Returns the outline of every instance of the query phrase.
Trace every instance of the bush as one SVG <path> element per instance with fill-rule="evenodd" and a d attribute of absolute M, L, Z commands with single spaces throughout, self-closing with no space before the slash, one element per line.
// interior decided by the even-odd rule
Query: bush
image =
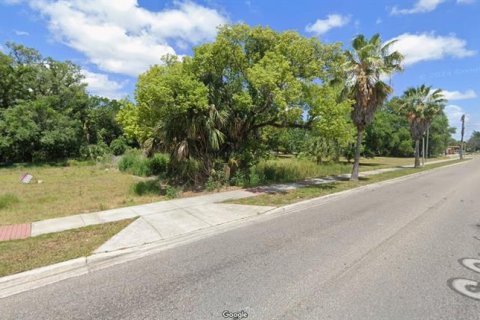
<path fill-rule="evenodd" d="M 137 150 L 132 150 L 125 153 L 122 157 L 118 163 L 118 167 L 120 171 L 129 173 L 134 175 L 141 176 L 150 176 L 150 170 L 147 162 L 145 157 Z"/>
<path fill-rule="evenodd" d="M 210 173 L 210 175 L 205 185 L 207 191 L 219 190 L 222 187 L 228 183 L 228 180 L 224 168 L 221 168 L 225 165 L 223 163 L 219 163 L 215 166 L 217 167 L 216 171 L 214 168 Z"/>
<path fill-rule="evenodd" d="M 155 180 L 150 180 L 148 181 L 144 181 L 138 182 L 132 185 L 131 187 L 131 191 L 135 194 L 140 196 L 144 195 L 151 194 L 157 195 L 161 193 L 161 187 L 159 181 Z"/>
<path fill-rule="evenodd" d="M 180 187 L 167 186 L 166 188 L 165 195 L 168 199 L 172 199 L 176 198 L 181 194 L 182 190 Z"/>
<path fill-rule="evenodd" d="M 239 172 L 241 171 L 236 172 L 234 176 L 230 179 L 230 183 L 233 185 L 243 187 L 252 187 L 257 186 L 263 183 L 265 183 L 264 182 L 259 175 L 255 170 L 255 167 L 253 167 L 247 172 Z"/>
<path fill-rule="evenodd" d="M 127 142 L 124 137 L 119 137 L 111 142 L 110 144 L 110 148 L 112 152 L 115 156 L 118 156 L 124 154 L 127 149 Z"/>
<path fill-rule="evenodd" d="M 13 194 L 9 193 L 5 193 L 7 194 L 0 195 L 0 210 L 3 209 L 7 208 L 14 204 L 19 202 L 19 200 L 17 196 Z"/>
<path fill-rule="evenodd" d="M 320 165 L 308 159 L 303 159 L 294 158 L 290 159 L 285 159 L 265 160 L 250 168 L 249 172 L 243 173 L 237 173 L 231 181 L 236 185 L 246 187 L 250 187 L 262 184 L 293 182 L 311 178 L 348 173 L 351 169 L 349 165 L 344 163 L 324 163 Z"/>
<path fill-rule="evenodd" d="M 169 166 L 169 171 L 168 173 L 172 182 L 175 184 L 189 183 L 193 183 L 194 185 L 198 185 L 203 182 L 201 178 L 202 178 L 201 169 L 201 164 L 198 160 L 192 159 L 187 159 L 182 161 L 178 161 Z"/>
<path fill-rule="evenodd" d="M 137 150 L 130 150 L 123 155 L 118 164 L 119 170 L 123 172 L 127 172 L 134 175 L 141 176 L 161 175 L 166 173 L 169 163 L 169 159 L 167 155 L 161 154 L 156 154 L 151 158 L 147 158 L 143 155 Z"/>
<path fill-rule="evenodd" d="M 83 159 L 90 160 L 96 160 L 94 161 L 100 160 L 112 153 L 106 144 L 102 142 L 97 143 L 99 144 L 88 145 L 82 146 L 80 149 L 80 154 Z"/>
<path fill-rule="evenodd" d="M 156 175 L 165 174 L 167 171 L 169 163 L 169 159 L 168 155 L 159 153 L 155 154 L 154 154 L 152 158 L 148 159 L 148 165 L 152 174 Z"/>

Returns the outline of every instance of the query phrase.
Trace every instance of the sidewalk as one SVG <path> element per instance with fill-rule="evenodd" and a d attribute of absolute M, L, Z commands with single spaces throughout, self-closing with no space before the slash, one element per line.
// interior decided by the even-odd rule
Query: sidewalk
<path fill-rule="evenodd" d="M 230 204 L 222 204 L 221 202 L 232 199 L 238 199 L 255 196 L 267 192 L 282 192 L 307 186 L 323 184 L 348 179 L 351 174 L 345 174 L 340 176 L 310 179 L 301 182 L 271 185 L 245 190 L 240 190 L 221 192 L 188 198 L 178 199 L 91 213 L 70 216 L 51 219 L 25 224 L 12 225 L 0 227 L 0 241 L 26 238 L 49 233 L 57 232 L 126 219 L 140 217 L 96 251 L 100 252 L 110 251 L 140 245 L 170 238 L 178 235 L 260 214 L 272 209 L 272 207 L 264 207 Z M 411 166 L 396 167 L 380 169 L 362 172 L 359 176 L 364 177 L 413 167 Z M 426 165 L 442 162 L 451 161 L 452 159 L 430 161 Z"/>

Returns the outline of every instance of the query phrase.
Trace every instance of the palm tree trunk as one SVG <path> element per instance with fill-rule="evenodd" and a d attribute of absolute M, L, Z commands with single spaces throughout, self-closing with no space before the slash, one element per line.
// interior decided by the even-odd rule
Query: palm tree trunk
<path fill-rule="evenodd" d="M 355 154 L 353 168 L 350 180 L 358 180 L 359 174 L 359 168 L 360 156 L 362 141 L 363 134 L 363 130 L 357 129 L 357 140 L 355 150 Z"/>
<path fill-rule="evenodd" d="M 414 167 L 416 168 L 420 167 L 420 141 L 421 140 L 417 139 L 415 141 L 415 158 Z"/>

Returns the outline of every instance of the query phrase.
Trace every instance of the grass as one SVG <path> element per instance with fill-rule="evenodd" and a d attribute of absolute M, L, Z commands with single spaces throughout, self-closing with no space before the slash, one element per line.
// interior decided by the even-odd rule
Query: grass
<path fill-rule="evenodd" d="M 3 209 L 5 209 L 19 202 L 19 201 L 18 197 L 15 194 L 7 193 L 6 194 L 0 195 L 0 210 Z"/>
<path fill-rule="evenodd" d="M 197 192 L 185 192 L 181 194 L 179 189 L 171 187 L 161 191 L 158 181 L 150 179 L 137 177 L 114 168 L 89 162 L 71 161 L 65 164 L 55 165 L 38 165 L 16 166 L 0 168 L 0 225 L 32 222 L 46 219 L 148 203 L 178 197 L 197 195 Z M 257 183 L 264 184 L 296 181 L 308 178 L 349 173 L 351 169 L 351 164 L 344 161 L 337 163 L 327 163 L 318 165 L 311 161 L 293 158 L 274 159 L 261 162 L 255 170 L 263 176 Z M 388 158 L 378 157 L 373 159 L 363 159 L 361 163 L 361 171 L 410 164 L 414 163 L 412 158 Z M 21 176 L 27 172 L 35 176 L 31 184 L 23 184 L 19 181 Z M 163 168 L 164 160 L 159 158 L 158 165 L 159 170 Z"/>
<path fill-rule="evenodd" d="M 231 203 L 247 205 L 272 206 L 277 207 L 330 194 L 378 182 L 432 169 L 459 162 L 462 160 L 453 160 L 446 162 L 438 163 L 415 169 L 411 168 L 404 169 L 371 176 L 367 178 L 362 178 L 358 181 L 340 181 L 328 184 L 316 185 L 309 186 L 284 192 L 272 193 L 264 194 L 252 197 L 234 200 L 229 200 L 225 202 Z"/>
<path fill-rule="evenodd" d="M 0 276 L 4 276 L 21 272 L 44 266 L 61 262 L 68 260 L 90 255 L 97 248 L 134 220 L 130 219 L 115 222 L 92 226 L 56 233 L 47 234 L 21 240 L 6 241 L 0 242 Z"/>
<path fill-rule="evenodd" d="M 57 217 L 146 203 L 162 200 L 164 196 L 150 192 L 138 195 L 131 191 L 133 184 L 146 180 L 114 169 L 91 164 L 84 166 L 37 166 L 0 168 L 0 195 L 5 195 L 0 198 L 0 203 L 9 203 L 0 205 L 0 225 L 32 222 Z M 21 176 L 27 172 L 35 176 L 31 184 L 23 184 L 19 181 Z M 19 201 L 1 200 L 8 193 L 7 199 L 16 199 Z"/>
<path fill-rule="evenodd" d="M 318 165 L 314 162 L 308 159 L 286 158 L 262 161 L 251 171 L 258 177 L 256 185 L 261 185 L 275 183 L 293 182 L 310 178 L 338 175 L 352 172 L 352 164 L 344 160 L 337 163 L 325 163 Z M 395 167 L 408 165 L 412 165 L 414 161 L 413 158 L 399 158 L 378 157 L 372 158 L 362 159 L 360 165 L 360 171 L 365 171 L 391 167 Z"/>

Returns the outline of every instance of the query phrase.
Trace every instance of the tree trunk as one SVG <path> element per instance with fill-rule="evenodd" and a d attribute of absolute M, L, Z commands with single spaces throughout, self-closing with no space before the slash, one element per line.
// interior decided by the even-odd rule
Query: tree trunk
<path fill-rule="evenodd" d="M 421 140 L 417 139 L 415 141 L 415 158 L 414 167 L 416 168 L 420 167 L 420 141 Z"/>
<path fill-rule="evenodd" d="M 361 149 L 363 133 L 363 130 L 357 129 L 357 140 L 356 144 L 353 168 L 350 180 L 358 180 L 359 176 L 359 166 Z"/>

